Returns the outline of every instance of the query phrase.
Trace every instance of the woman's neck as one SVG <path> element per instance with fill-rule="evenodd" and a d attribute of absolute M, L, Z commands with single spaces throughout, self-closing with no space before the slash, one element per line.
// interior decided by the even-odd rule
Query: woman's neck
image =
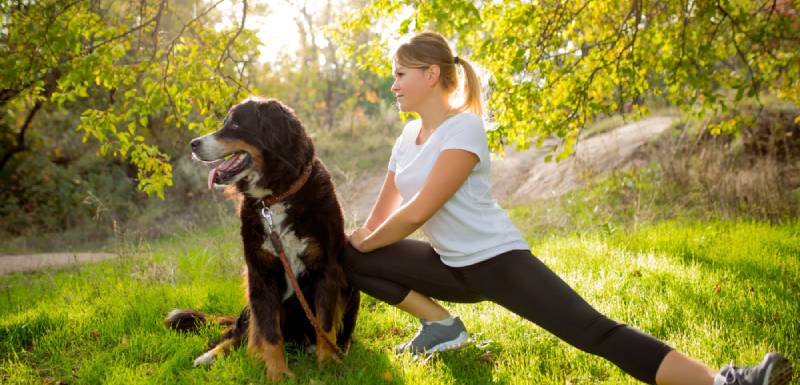
<path fill-rule="evenodd" d="M 415 111 L 419 114 L 421 121 L 421 131 L 427 133 L 435 129 L 446 119 L 455 113 L 455 110 L 449 105 L 449 97 L 443 94 L 435 93 L 430 97 L 430 99 L 422 103 L 420 108 Z"/>

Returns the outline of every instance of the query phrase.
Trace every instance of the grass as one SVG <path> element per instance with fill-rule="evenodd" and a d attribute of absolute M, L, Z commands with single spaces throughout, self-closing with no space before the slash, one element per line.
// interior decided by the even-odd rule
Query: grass
<path fill-rule="evenodd" d="M 239 276 L 242 260 L 236 225 L 183 232 L 127 247 L 118 259 L 73 268 L 0 276 L 0 383 L 25 383 L 266 383 L 263 365 L 239 349 L 207 369 L 192 369 L 191 360 L 204 351 L 207 341 L 219 334 L 219 327 L 207 327 L 197 335 L 174 333 L 160 324 L 165 313 L 174 307 L 192 307 L 212 313 L 235 314 L 244 304 Z M 768 350 L 780 350 L 795 362 L 800 356 L 800 322 L 800 221 L 777 224 L 737 220 L 668 220 L 628 230 L 608 227 L 586 232 L 528 235 L 533 252 L 600 311 L 616 320 L 639 328 L 717 369 L 733 360 L 740 365 L 757 362 Z M 364 294 L 353 346 L 344 363 L 317 370 L 314 357 L 289 346 L 289 365 L 296 375 L 291 384 L 450 384 L 457 383 L 558 384 L 632 384 L 637 382 L 612 364 L 571 347 L 535 325 L 493 303 L 466 304 L 444 303 L 461 318 L 480 344 L 445 353 L 424 365 L 392 354 L 390 349 L 413 335 L 418 323 L 405 313 Z M 515 222 L 532 220 L 515 211 Z"/>

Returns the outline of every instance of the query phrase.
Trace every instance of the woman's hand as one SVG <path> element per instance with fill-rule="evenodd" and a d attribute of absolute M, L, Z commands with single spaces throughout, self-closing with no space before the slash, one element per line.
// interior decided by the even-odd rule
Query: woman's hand
<path fill-rule="evenodd" d="M 367 236 L 371 234 L 371 230 L 365 226 L 361 226 L 348 235 L 348 241 L 352 244 L 354 248 L 361 252 L 365 252 L 372 251 L 363 247 L 363 241 Z"/>

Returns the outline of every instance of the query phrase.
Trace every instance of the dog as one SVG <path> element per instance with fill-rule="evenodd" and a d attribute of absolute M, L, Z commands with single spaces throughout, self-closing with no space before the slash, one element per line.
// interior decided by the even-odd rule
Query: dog
<path fill-rule="evenodd" d="M 335 194 L 335 187 L 330 174 L 321 160 L 317 158 L 313 144 L 293 110 L 278 100 L 252 96 L 231 108 L 218 131 L 190 140 L 193 158 L 213 165 L 207 180 L 209 188 L 220 187 L 237 199 L 237 211 L 240 218 L 245 264 L 243 273 L 247 304 L 237 317 L 213 317 L 195 310 L 172 310 L 164 321 L 169 327 L 179 330 L 194 330 L 204 322 L 215 322 L 228 326 L 219 339 L 210 344 L 211 348 L 194 361 L 194 366 L 209 365 L 246 339 L 248 353 L 265 363 L 268 379 L 275 381 L 295 376 L 286 363 L 284 344 L 288 342 L 298 343 L 308 351 L 315 351 L 319 368 L 331 360 L 340 361 L 335 352 L 315 330 L 303 311 L 268 233 L 269 223 L 262 209 L 271 208 L 273 222 L 300 288 L 328 338 L 345 353 L 349 350 L 360 304 L 360 292 L 349 284 L 340 264 L 339 257 L 347 242 L 342 211 Z"/>

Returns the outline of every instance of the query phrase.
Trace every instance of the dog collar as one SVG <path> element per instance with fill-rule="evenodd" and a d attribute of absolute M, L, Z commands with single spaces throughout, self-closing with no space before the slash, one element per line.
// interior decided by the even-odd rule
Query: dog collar
<path fill-rule="evenodd" d="M 262 199 L 261 202 L 263 207 L 268 207 L 274 204 L 282 201 L 291 195 L 297 192 L 305 183 L 308 179 L 310 175 L 314 161 L 315 157 L 312 157 L 311 161 L 307 164 L 303 172 L 299 178 L 291 185 L 289 189 L 281 194 L 277 195 L 271 195 Z"/>

